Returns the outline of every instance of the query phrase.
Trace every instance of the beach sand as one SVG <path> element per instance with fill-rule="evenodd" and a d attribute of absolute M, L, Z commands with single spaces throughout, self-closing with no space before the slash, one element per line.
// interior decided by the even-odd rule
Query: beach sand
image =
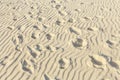
<path fill-rule="evenodd" d="M 0 0 L 0 80 L 120 80 L 120 0 Z"/>

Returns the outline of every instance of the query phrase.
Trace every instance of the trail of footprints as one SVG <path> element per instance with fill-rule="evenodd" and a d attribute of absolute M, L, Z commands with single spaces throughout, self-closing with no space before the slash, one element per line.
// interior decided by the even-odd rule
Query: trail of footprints
<path fill-rule="evenodd" d="M 31 8 L 29 9 L 32 11 L 23 11 L 19 12 L 22 18 L 24 16 L 26 21 L 31 23 L 33 25 L 28 26 L 25 24 L 16 26 L 14 25 L 8 26 L 7 29 L 8 30 L 12 32 L 12 37 L 10 41 L 12 42 L 12 46 L 10 46 L 15 48 L 16 53 L 10 53 L 14 55 L 16 55 L 19 51 L 21 55 L 25 55 L 25 57 L 21 59 L 20 59 L 19 63 L 22 71 L 20 73 L 23 71 L 25 75 L 26 74 L 31 75 L 38 73 L 42 72 L 42 68 L 43 69 L 47 70 L 46 67 L 48 68 L 52 67 L 48 65 L 47 61 L 53 65 L 56 65 L 56 67 L 52 66 L 54 69 L 53 74 L 50 74 L 47 71 L 43 72 L 42 77 L 39 78 L 34 80 L 65 80 L 65 77 L 58 78 L 60 73 L 61 74 L 67 75 L 67 79 L 74 80 L 74 79 L 75 78 L 71 79 L 68 77 L 70 73 L 74 72 L 75 74 L 76 75 L 80 76 L 81 75 L 85 76 L 87 75 L 83 68 L 85 66 L 90 69 L 87 69 L 85 71 L 93 70 L 98 69 L 96 70 L 102 69 L 103 72 L 105 72 L 109 69 L 109 70 L 113 70 L 114 73 L 118 72 L 120 75 L 120 61 L 117 57 L 116 59 L 112 56 L 110 56 L 105 53 L 97 53 L 97 50 L 95 54 L 94 55 L 91 51 L 95 52 L 95 48 L 92 48 L 90 40 L 89 38 L 85 38 L 91 36 L 91 34 L 97 34 L 99 33 L 104 35 L 104 33 L 99 31 L 103 30 L 102 29 L 102 27 L 107 27 L 105 26 L 100 25 L 92 26 L 87 23 L 94 23 L 94 18 L 96 18 L 103 21 L 103 24 L 105 24 L 108 22 L 104 22 L 104 17 L 100 16 L 90 17 L 86 15 L 84 16 L 78 16 L 80 25 L 73 24 L 77 21 L 77 19 L 73 17 L 75 16 L 69 17 L 66 16 L 71 15 L 65 6 L 61 4 L 62 0 L 51 0 L 50 5 L 47 6 L 46 7 L 42 1 L 36 5 L 35 9 L 34 6 L 27 6 L 29 5 L 26 6 Z M 70 41 L 66 42 L 65 41 L 63 46 L 63 42 L 57 39 L 56 33 L 53 33 L 52 30 L 49 31 L 50 28 L 54 27 L 53 25 L 56 27 L 68 27 L 66 31 L 68 31 L 68 34 L 75 36 L 71 39 L 70 37 Z M 52 25 L 47 24 L 44 22 L 48 20 L 51 20 L 46 18 L 46 17 L 51 15 L 42 16 L 44 10 L 45 9 L 49 9 L 50 6 L 51 6 L 53 10 L 52 10 L 54 14 L 50 17 L 52 18 L 52 16 L 56 15 L 56 11 L 58 13 L 56 17 L 55 17 L 53 21 L 51 21 Z M 109 50 L 117 50 L 117 48 L 119 48 L 120 39 L 118 42 L 114 40 L 109 39 L 105 38 L 107 39 L 102 43 L 105 43 L 105 46 L 108 46 Z M 0 56 L 0 69 L 2 64 L 3 66 L 7 65 L 6 61 L 9 57 L 5 56 L 7 57 Z M 44 59 L 48 53 L 53 56 L 52 58 L 55 63 L 51 63 L 51 58 L 47 57 L 50 60 L 44 60 Z M 89 62 L 93 64 L 88 66 L 86 64 L 86 59 L 85 61 L 84 57 L 82 61 L 80 61 L 82 57 L 83 56 L 87 57 L 89 61 Z M 72 65 L 70 60 L 72 59 L 71 58 L 76 59 L 72 62 L 76 64 L 75 68 L 70 69 Z M 81 15 L 82 13 L 82 9 L 73 9 Z M 92 76 L 93 76 L 97 76 L 93 74 L 96 72 L 90 73 L 91 76 L 89 76 L 87 76 L 91 78 L 90 80 L 96 79 L 92 78 Z M 63 0 L 66 3 L 64 4 L 68 4 L 73 1 L 71 0 Z M 108 78 L 104 77 L 98 80 L 111 80 L 112 78 L 106 79 Z M 18 20 L 18 18 L 14 16 L 13 19 L 14 22 Z M 81 2 L 81 6 L 86 4 L 87 3 Z M 43 66 L 40 70 L 40 72 L 36 71 L 42 66 Z M 112 80 L 118 80 L 119 78 L 118 77 L 120 76 L 116 76 L 117 78 Z M 39 11 L 39 4 L 40 5 L 43 5 L 40 9 Z M 44 62 L 40 61 L 42 56 L 43 61 Z M 94 35 L 90 38 L 94 39 Z M 63 49 L 60 53 L 59 49 Z M 30 76 L 29 80 L 33 80 Z M 80 80 L 85 80 L 87 79 L 85 78 L 84 78 Z M 60 33 L 65 33 L 64 30 Z M 110 71 L 109 71 L 105 74 L 109 74 Z M 41 43 L 45 41 L 47 41 L 43 44 Z M 83 61 L 84 64 L 80 65 Z M 63 34 L 61 37 L 65 37 Z M 58 48 L 57 45 L 61 45 Z M 91 48 L 88 48 L 88 46 L 91 46 Z M 73 55 L 70 59 L 69 55 L 70 56 Z M 0 80 L 4 80 L 1 77 Z M 75 79 L 79 80 L 81 79 L 79 78 Z M 76 68 L 78 69 L 75 73 Z M 0 53 L 0 55 L 5 53 Z M 17 78 L 13 80 L 18 80 Z M 40 10 L 44 9 L 43 10 L 43 11 L 40 11 Z M 96 49 L 98 48 L 95 45 Z M 21 77 L 21 80 L 24 76 L 24 74 L 23 77 Z M 52 44 L 56 44 L 56 46 L 54 45 Z M 2 75 L 0 72 L 0 76 Z M 27 4 L 31 5 L 30 3 Z M 90 4 L 94 5 L 93 3 Z M 49 44 L 47 43 L 52 42 Z M 39 73 L 38 76 L 36 77 L 39 77 Z M 34 3 L 31 4 L 34 5 Z M 39 64 L 42 63 L 43 63 L 44 64 Z M 101 73 L 98 74 L 101 75 Z M 1 22 L 2 23 L 5 21 Z M 27 29 L 28 31 L 25 30 Z M 109 34 L 111 33 L 106 33 Z M 65 48 L 68 47 L 67 49 Z M 100 50 L 103 51 L 105 50 Z M 83 75 L 82 73 L 83 70 Z"/>
<path fill-rule="evenodd" d="M 49 45 L 48 46 L 44 46 L 40 44 L 35 45 L 34 47 L 27 46 L 27 51 L 24 51 L 28 53 L 28 55 L 32 56 L 33 60 L 31 61 L 31 60 L 24 59 L 21 61 L 22 69 L 23 69 L 23 71 L 29 72 L 31 74 L 34 73 L 34 70 L 35 69 L 33 65 L 35 64 L 35 61 L 39 60 L 39 56 L 44 53 L 41 53 L 42 51 L 44 52 L 44 51 L 49 50 L 50 52 L 56 51 L 57 50 L 57 47 L 54 47 Z M 67 68 L 70 65 L 70 62 L 69 59 L 66 59 L 66 58 L 60 58 L 60 60 L 58 61 L 58 64 L 60 69 L 64 69 Z M 34 60 L 36 60 L 34 61 Z"/>
<path fill-rule="evenodd" d="M 91 59 L 91 61 L 96 68 L 99 67 L 103 68 L 103 66 L 108 65 L 109 65 L 113 68 L 118 69 L 120 69 L 120 60 L 117 60 L 113 59 L 109 56 L 102 54 L 103 55 L 99 54 L 101 55 L 95 55 L 89 56 Z"/>

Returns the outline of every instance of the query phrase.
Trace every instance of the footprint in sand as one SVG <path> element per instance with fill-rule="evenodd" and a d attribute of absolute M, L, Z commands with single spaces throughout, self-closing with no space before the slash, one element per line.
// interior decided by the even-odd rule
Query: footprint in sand
<path fill-rule="evenodd" d="M 38 58 L 38 57 L 40 54 L 40 52 L 35 49 L 35 48 L 27 46 L 27 48 L 30 54 L 33 58 Z"/>
<path fill-rule="evenodd" d="M 53 39 L 55 35 L 53 33 L 50 33 L 46 34 L 46 36 L 48 40 L 52 40 Z"/>
<path fill-rule="evenodd" d="M 12 38 L 13 43 L 16 45 L 22 44 L 24 40 L 23 35 L 18 33 L 18 34 L 13 37 Z"/>
<path fill-rule="evenodd" d="M 55 23 L 56 25 L 60 26 L 64 24 L 66 22 L 62 19 L 57 19 Z"/>
<path fill-rule="evenodd" d="M 88 57 L 92 58 L 91 59 L 91 63 L 92 62 L 94 67 L 99 68 L 104 68 L 104 67 L 107 63 L 106 59 L 104 57 L 97 55 L 93 55 Z"/>
<path fill-rule="evenodd" d="M 38 65 L 37 67 L 37 61 L 33 58 L 31 58 L 30 61 L 33 65 L 35 70 L 36 68 L 37 70 Z"/>
<path fill-rule="evenodd" d="M 39 38 L 40 32 L 41 31 L 37 30 L 33 32 L 31 36 L 31 38 L 36 39 L 38 39 Z"/>
<path fill-rule="evenodd" d="M 59 61 L 60 70 L 61 69 L 66 69 L 69 65 L 69 60 L 65 58 L 61 58 Z"/>
<path fill-rule="evenodd" d="M 107 40 L 106 42 L 109 47 L 112 48 L 113 48 L 117 47 L 117 42 L 112 40 Z"/>
<path fill-rule="evenodd" d="M 24 60 L 22 61 L 21 62 L 23 71 L 25 71 L 31 74 L 34 73 L 34 67 L 32 63 L 28 60 Z"/>
<path fill-rule="evenodd" d="M 33 47 L 37 50 L 40 51 L 44 51 L 45 49 L 45 47 L 44 46 L 40 44 L 37 44 Z"/>
<path fill-rule="evenodd" d="M 102 53 L 99 53 L 98 55 L 105 58 L 107 62 L 110 62 L 111 61 L 111 57 Z"/>
<path fill-rule="evenodd" d="M 73 46 L 76 48 L 81 49 L 85 49 L 87 46 L 87 40 L 85 39 L 80 38 L 76 38 L 76 39 L 72 41 Z"/>
<path fill-rule="evenodd" d="M 70 23 L 74 23 L 75 21 L 75 19 L 71 18 L 69 18 L 68 21 Z"/>
<path fill-rule="evenodd" d="M 27 27 L 28 26 L 22 25 L 18 25 L 17 28 L 19 30 L 22 32 L 24 32 Z"/>

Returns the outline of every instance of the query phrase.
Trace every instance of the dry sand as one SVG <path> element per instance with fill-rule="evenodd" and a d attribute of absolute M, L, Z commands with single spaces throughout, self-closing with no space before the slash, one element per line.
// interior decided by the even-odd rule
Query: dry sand
<path fill-rule="evenodd" d="M 120 80 L 120 0 L 0 0 L 0 80 Z"/>

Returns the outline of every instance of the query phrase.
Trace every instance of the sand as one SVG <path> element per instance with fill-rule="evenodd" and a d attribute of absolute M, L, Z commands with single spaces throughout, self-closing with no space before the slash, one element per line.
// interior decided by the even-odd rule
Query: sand
<path fill-rule="evenodd" d="M 120 6 L 120 0 L 0 0 L 0 80 L 120 80 Z"/>

